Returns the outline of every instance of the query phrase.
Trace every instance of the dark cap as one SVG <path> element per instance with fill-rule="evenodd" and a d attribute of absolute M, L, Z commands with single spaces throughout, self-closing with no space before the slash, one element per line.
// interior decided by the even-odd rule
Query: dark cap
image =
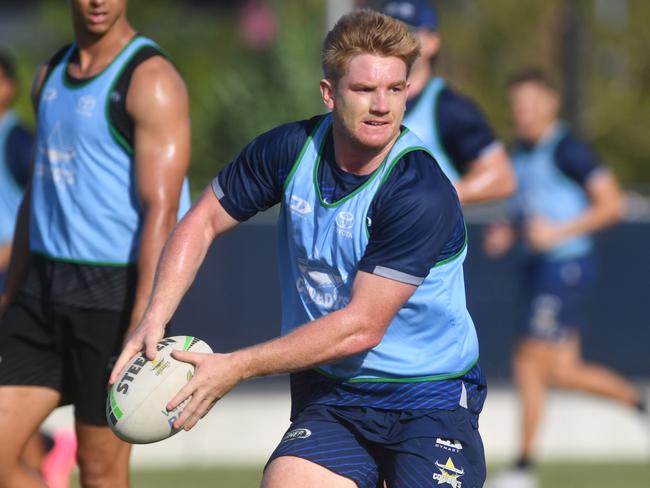
<path fill-rule="evenodd" d="M 436 32 L 438 28 L 438 16 L 436 11 L 432 4 L 426 0 L 389 0 L 384 2 L 381 11 L 385 14 L 397 19 L 413 27 L 420 29 L 428 29 Z"/>

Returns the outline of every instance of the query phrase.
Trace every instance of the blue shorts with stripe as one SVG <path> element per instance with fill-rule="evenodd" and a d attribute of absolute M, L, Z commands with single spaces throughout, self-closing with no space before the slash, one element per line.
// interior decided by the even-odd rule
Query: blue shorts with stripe
<path fill-rule="evenodd" d="M 587 300 L 595 279 L 595 262 L 591 255 L 558 261 L 548 261 L 537 259 L 530 261 L 525 268 L 527 288 L 527 316 L 522 322 L 526 328 L 524 333 L 535 338 L 552 341 L 561 341 L 570 335 L 572 331 L 582 329 L 586 321 L 586 310 Z"/>
<path fill-rule="evenodd" d="M 477 488 L 482 487 L 486 476 L 485 457 L 475 414 L 460 406 L 452 410 L 437 409 L 431 410 L 388 410 L 369 407 L 350 407 L 318 405 L 310 405 L 298 414 L 271 457 L 270 461 L 281 456 L 294 456 L 308 460 L 354 481 L 359 488 L 382 488 L 384 480 L 389 488 L 410 488 L 429 487 L 442 485 L 454 488 Z"/>

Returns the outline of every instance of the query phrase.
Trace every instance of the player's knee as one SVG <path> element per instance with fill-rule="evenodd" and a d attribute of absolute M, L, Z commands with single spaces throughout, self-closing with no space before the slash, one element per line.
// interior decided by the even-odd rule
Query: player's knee
<path fill-rule="evenodd" d="M 77 451 L 77 460 L 80 472 L 80 479 L 81 485 L 85 488 L 108 488 L 128 486 L 128 474 L 125 474 L 126 470 L 119 469 L 116 465 L 116 459 L 111 456 L 99 456 L 95 453 L 81 450 Z"/>
<path fill-rule="evenodd" d="M 553 386 L 560 388 L 567 389 L 574 389 L 577 385 L 577 369 L 572 365 L 568 365 L 564 364 L 556 367 L 552 370 L 551 378 Z"/>
<path fill-rule="evenodd" d="M 13 473 L 19 468 L 19 458 L 17 453 L 4 449 L 0 450 L 0 488 L 4 488 L 8 482 L 13 477 Z"/>

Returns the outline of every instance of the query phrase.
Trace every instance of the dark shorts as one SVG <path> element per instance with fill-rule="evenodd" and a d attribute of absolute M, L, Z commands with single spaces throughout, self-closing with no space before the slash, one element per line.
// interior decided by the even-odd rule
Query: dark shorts
<path fill-rule="evenodd" d="M 0 385 L 42 386 L 58 390 L 62 395 L 62 404 L 74 404 L 76 419 L 92 425 L 106 425 L 105 408 L 108 378 L 114 359 L 120 352 L 124 334 L 129 324 L 130 310 L 119 312 L 78 308 L 73 306 L 49 304 L 25 295 L 20 295 L 10 306 L 0 321 Z"/>
<path fill-rule="evenodd" d="M 298 415 L 271 456 L 270 461 L 281 456 L 295 456 L 311 461 L 353 481 L 361 488 L 381 488 L 385 479 L 389 488 L 406 488 L 429 487 L 441 485 L 457 488 L 482 488 L 486 475 L 486 470 L 483 446 L 474 415 L 460 406 L 454 410 L 410 411 L 386 410 L 367 407 L 337 407 L 318 405 L 310 405 Z"/>
<path fill-rule="evenodd" d="M 530 263 L 527 268 L 528 294 L 527 301 L 528 305 L 527 316 L 524 322 L 526 328 L 525 334 L 535 338 L 553 341 L 563 340 L 569 336 L 572 331 L 580 330 L 584 327 L 586 320 L 586 305 L 595 277 L 595 263 L 591 256 L 559 261 L 535 261 Z"/>

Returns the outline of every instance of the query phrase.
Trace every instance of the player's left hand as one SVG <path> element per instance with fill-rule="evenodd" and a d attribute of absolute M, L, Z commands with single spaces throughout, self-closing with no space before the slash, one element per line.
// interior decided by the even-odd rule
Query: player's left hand
<path fill-rule="evenodd" d="M 547 219 L 539 217 L 535 217 L 526 223 L 525 232 L 526 239 L 530 246 L 536 250 L 542 252 L 547 251 L 562 241 L 565 237 L 561 226 Z"/>
<path fill-rule="evenodd" d="M 184 401 L 191 397 L 191 399 L 183 409 L 182 414 L 174 423 L 174 428 L 189 431 L 201 419 L 208 413 L 211 408 L 242 379 L 236 372 L 237 368 L 232 366 L 231 354 L 213 354 L 173 351 L 171 356 L 178 360 L 192 364 L 195 368 L 194 376 L 176 395 L 167 405 L 167 410 L 171 411 Z"/>

